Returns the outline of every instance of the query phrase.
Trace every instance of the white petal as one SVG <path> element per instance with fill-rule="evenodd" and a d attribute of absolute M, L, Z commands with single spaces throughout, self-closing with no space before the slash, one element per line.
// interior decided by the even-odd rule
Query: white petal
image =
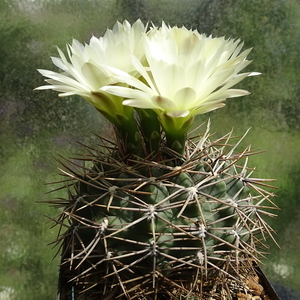
<path fill-rule="evenodd" d="M 259 72 L 251 72 L 251 74 L 250 72 L 248 76 L 255 76 L 263 74 Z"/>
<path fill-rule="evenodd" d="M 178 108 L 181 108 L 190 107 L 191 103 L 193 103 L 195 100 L 196 96 L 196 92 L 191 88 L 187 87 L 180 90 L 176 93 L 174 97 L 174 101 L 177 105 Z"/>
<path fill-rule="evenodd" d="M 126 106 L 129 106 L 137 108 L 152 109 L 158 109 L 158 107 L 152 102 L 147 98 L 144 99 L 142 98 L 137 99 L 139 100 L 135 99 L 128 99 L 123 101 L 122 104 Z"/>
<path fill-rule="evenodd" d="M 87 83 L 88 81 L 89 85 L 93 91 L 98 91 L 101 87 L 106 85 L 110 83 L 110 76 L 109 76 L 104 68 L 98 67 L 90 63 L 84 63 L 81 68 L 82 73 Z"/>
<path fill-rule="evenodd" d="M 190 113 L 190 111 L 188 110 L 179 110 L 177 111 L 173 111 L 167 112 L 167 116 L 168 115 L 175 118 L 184 117 L 188 116 Z"/>
<path fill-rule="evenodd" d="M 111 85 L 113 86 L 105 86 L 101 88 L 101 90 L 114 95 L 125 98 L 132 99 L 138 99 L 136 100 L 143 99 L 149 99 L 149 102 L 151 102 L 151 97 L 149 94 L 139 90 L 126 87 Z"/>
<path fill-rule="evenodd" d="M 142 90 L 148 93 L 153 95 L 154 93 L 153 89 L 152 89 L 137 78 L 121 70 L 111 67 L 106 67 L 110 70 L 117 75 L 115 78 L 118 82 L 123 82 L 138 89 Z"/>
<path fill-rule="evenodd" d="M 133 65 L 140 74 L 146 81 L 148 84 L 150 88 L 149 90 L 152 89 L 153 93 L 159 94 L 158 93 L 157 88 L 155 84 L 153 83 L 152 78 L 148 75 L 146 67 L 144 67 L 140 61 L 134 56 L 131 56 L 131 58 Z M 135 83 L 134 87 L 139 88 Z M 135 80 L 137 80 L 136 78 Z M 144 89 L 145 91 L 145 88 Z"/>
<path fill-rule="evenodd" d="M 225 105 L 222 101 L 212 104 L 206 104 L 197 108 L 194 110 L 192 112 L 193 115 L 203 114 L 217 109 L 220 108 L 224 107 Z M 225 101 L 225 99 L 222 100 Z"/>
<path fill-rule="evenodd" d="M 151 99 L 154 104 L 158 107 L 159 107 L 163 110 L 169 111 L 176 110 L 177 110 L 177 107 L 175 103 L 169 99 L 165 97 L 159 96 L 153 96 Z"/>
<path fill-rule="evenodd" d="M 68 69 L 65 65 L 61 59 L 62 58 L 52 57 L 51 58 L 52 62 L 59 68 L 64 71 L 67 72 L 68 70 Z"/>
<path fill-rule="evenodd" d="M 243 96 L 248 95 L 251 93 L 246 90 L 238 89 L 228 89 L 227 92 L 227 97 L 230 98 Z"/>

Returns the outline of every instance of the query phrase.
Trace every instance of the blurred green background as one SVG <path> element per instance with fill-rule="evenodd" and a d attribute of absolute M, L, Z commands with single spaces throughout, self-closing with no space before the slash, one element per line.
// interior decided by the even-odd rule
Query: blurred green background
<path fill-rule="evenodd" d="M 57 56 L 56 45 L 62 49 L 75 38 L 82 42 L 89 42 L 91 35 L 100 36 L 117 21 L 126 19 L 132 22 L 139 18 L 145 22 L 150 21 L 157 25 L 163 20 L 171 25 L 185 26 L 209 35 L 241 38 L 245 43 L 245 48 L 254 47 L 249 57 L 253 62 L 247 69 L 262 72 L 261 76 L 248 78 L 238 85 L 253 93 L 246 97 L 228 100 L 225 108 L 200 117 L 199 122 L 211 119 L 213 128 L 220 136 L 234 128 L 235 135 L 242 135 L 248 128 L 252 128 L 243 145 L 251 144 L 253 148 L 267 151 L 260 155 L 251 157 L 250 164 L 259 170 L 254 177 L 277 178 L 276 203 L 280 208 L 277 219 L 269 221 L 277 232 L 277 240 L 280 245 L 280 250 L 270 241 L 270 253 L 264 262 L 263 269 L 276 288 L 282 299 L 300 299 L 300 155 L 300 74 L 299 70 L 300 44 L 300 4 L 298 0 L 146 0 L 0 0 L 0 209 L 0 299 L 45 300 L 55 299 L 57 282 L 59 257 L 52 259 L 57 250 L 47 245 L 56 238 L 56 231 L 43 215 L 54 216 L 57 212 L 47 204 L 35 203 L 66 195 L 62 192 L 46 193 L 55 188 L 47 183 L 60 180 L 58 165 L 54 158 L 60 155 L 68 156 L 83 151 L 76 141 L 94 145 L 98 142 L 93 133 L 102 134 L 109 130 L 108 125 L 92 107 L 78 97 L 59 98 L 54 91 L 33 92 L 34 88 L 43 84 L 43 79 L 35 69 L 41 68 L 55 70 L 49 56 Z"/>

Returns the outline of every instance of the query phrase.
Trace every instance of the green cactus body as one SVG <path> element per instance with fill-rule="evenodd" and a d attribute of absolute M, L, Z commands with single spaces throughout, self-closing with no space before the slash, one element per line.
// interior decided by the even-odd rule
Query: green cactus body
<path fill-rule="evenodd" d="M 179 295 L 194 295 L 195 299 L 204 299 L 199 284 L 203 285 L 207 278 L 220 276 L 227 277 L 238 276 L 241 266 L 250 261 L 257 262 L 262 254 L 260 248 L 261 240 L 272 231 L 259 214 L 263 202 L 267 201 L 271 194 L 254 187 L 265 181 L 260 179 L 251 180 L 248 176 L 247 160 L 249 155 L 253 153 L 248 149 L 241 154 L 234 154 L 228 150 L 228 137 L 219 140 L 221 145 L 209 141 L 206 136 L 201 136 L 198 144 L 188 140 L 186 157 L 170 157 L 170 152 L 166 155 L 168 159 L 158 161 L 137 157 L 131 160 L 120 156 L 117 149 L 111 154 L 96 153 L 88 157 L 94 165 L 89 170 L 82 166 L 82 172 L 78 172 L 78 165 L 73 173 L 63 172 L 71 179 L 68 188 L 70 197 L 57 221 L 58 225 L 64 223 L 68 228 L 57 240 L 63 242 L 62 265 L 69 289 L 66 294 L 71 293 L 72 289 L 84 299 L 115 299 L 115 294 L 126 299 L 179 299 Z M 162 157 L 167 149 L 161 146 Z M 244 163 L 239 165 L 243 157 Z M 157 285 L 161 285 L 158 293 Z M 181 285 L 176 283 L 181 279 Z"/>

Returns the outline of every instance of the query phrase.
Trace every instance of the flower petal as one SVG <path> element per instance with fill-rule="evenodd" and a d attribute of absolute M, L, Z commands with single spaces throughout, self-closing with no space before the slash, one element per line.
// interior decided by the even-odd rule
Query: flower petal
<path fill-rule="evenodd" d="M 109 84 L 111 80 L 109 75 L 105 69 L 100 67 L 101 66 L 95 66 L 94 64 L 87 62 L 82 65 L 81 70 L 82 74 L 87 82 L 88 82 L 90 87 L 91 87 L 91 90 L 96 91 L 100 89 L 98 88 Z"/>
<path fill-rule="evenodd" d="M 175 110 L 177 110 L 177 108 L 176 104 L 172 101 L 165 97 L 159 96 L 153 96 L 151 99 L 152 102 L 158 107 L 162 110 L 170 111 Z"/>
<path fill-rule="evenodd" d="M 178 90 L 174 97 L 174 101 L 176 104 L 178 108 L 179 108 L 189 107 L 195 101 L 196 97 L 196 93 L 192 88 L 188 87 Z"/>
<path fill-rule="evenodd" d="M 178 111 L 173 111 L 167 112 L 167 115 L 175 118 L 182 118 L 187 117 L 190 113 L 190 111 L 188 110 L 176 110 Z"/>

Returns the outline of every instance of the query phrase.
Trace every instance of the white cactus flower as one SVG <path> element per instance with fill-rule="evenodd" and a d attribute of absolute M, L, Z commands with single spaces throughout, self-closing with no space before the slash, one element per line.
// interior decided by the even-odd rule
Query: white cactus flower
<path fill-rule="evenodd" d="M 136 89 L 118 86 L 110 86 L 102 88 L 107 92 L 127 98 L 122 104 L 130 106 L 147 109 L 152 109 L 160 113 L 164 113 L 173 118 L 192 116 L 208 112 L 224 106 L 225 99 L 250 94 L 245 90 L 230 88 L 246 77 L 260 73 L 238 73 L 250 63 L 246 58 L 251 49 L 246 50 L 240 53 L 243 45 L 239 40 L 227 39 L 223 37 L 215 38 L 201 34 L 194 30 L 189 30 L 184 27 L 170 27 L 162 23 L 161 28 L 153 28 L 148 34 L 145 40 L 145 52 L 147 64 L 143 64 L 132 55 L 132 61 L 136 69 L 143 78 L 142 82 L 138 77 L 134 77 L 127 73 L 118 70 L 114 70 L 119 81 L 123 81 Z"/>
<path fill-rule="evenodd" d="M 122 23 L 117 22 L 114 26 L 112 30 L 108 29 L 103 37 L 97 38 L 93 36 L 90 40 L 90 43 L 84 45 L 74 39 L 71 45 L 67 46 L 68 55 L 70 62 L 67 59 L 62 51 L 58 49 L 60 58 L 52 57 L 52 62 L 64 72 L 60 73 L 47 70 L 37 70 L 44 76 L 50 78 L 45 80 L 49 85 L 38 87 L 37 90 L 53 89 L 60 92 L 59 96 L 63 97 L 75 94 L 77 94 L 83 97 L 94 105 L 97 99 L 93 99 L 95 93 L 101 92 L 101 87 L 116 83 L 116 78 L 112 77 L 113 73 L 106 67 L 109 66 L 120 69 L 132 75 L 137 73 L 131 61 L 131 55 L 133 55 L 139 60 L 144 59 L 143 40 L 145 34 L 146 28 L 139 19 L 131 26 L 127 20 Z"/>
<path fill-rule="evenodd" d="M 133 76 L 136 75 L 140 76 L 132 63 L 131 56 L 134 56 L 138 60 L 145 60 L 143 47 L 145 34 L 147 27 L 139 20 L 132 25 L 127 20 L 122 23 L 117 22 L 114 26 L 112 30 L 108 29 L 103 37 L 97 38 L 93 36 L 90 40 L 90 43 L 84 45 L 74 39 L 71 45 L 67 46 L 68 55 L 69 61 L 61 50 L 57 49 L 61 58 L 52 57 L 52 61 L 62 72 L 60 73 L 47 70 L 37 70 L 44 76 L 49 78 L 45 80 L 49 85 L 39 87 L 35 90 L 40 90 L 51 89 L 60 92 L 59 97 L 64 97 L 76 94 L 81 96 L 91 104 L 104 116 L 120 130 L 133 144 L 136 143 L 135 137 L 135 133 L 138 129 L 134 119 L 134 108 L 122 105 L 123 98 L 108 94 L 100 89 L 104 86 L 112 84 L 118 84 L 118 81 L 109 67 L 113 67 L 121 70 Z"/>

